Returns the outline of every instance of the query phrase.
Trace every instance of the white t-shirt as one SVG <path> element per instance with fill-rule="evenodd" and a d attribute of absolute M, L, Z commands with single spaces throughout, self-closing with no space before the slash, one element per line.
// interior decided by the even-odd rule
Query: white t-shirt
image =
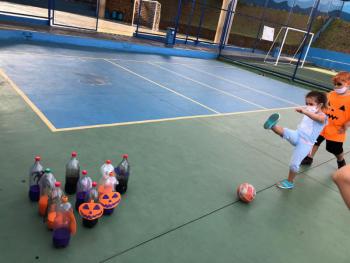
<path fill-rule="evenodd" d="M 317 138 L 323 129 L 327 122 L 327 120 L 323 123 L 312 120 L 311 118 L 305 115 L 304 116 L 300 124 L 299 124 L 297 129 L 301 137 L 308 142 L 313 144 L 316 142 Z M 320 114 L 321 115 L 327 116 L 322 112 Z"/>

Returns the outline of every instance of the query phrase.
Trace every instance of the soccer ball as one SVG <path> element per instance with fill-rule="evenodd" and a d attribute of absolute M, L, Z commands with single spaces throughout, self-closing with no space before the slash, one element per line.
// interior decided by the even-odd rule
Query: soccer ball
<path fill-rule="evenodd" d="M 237 189 L 237 195 L 240 200 L 244 202 L 249 203 L 253 201 L 256 195 L 256 191 L 253 185 L 252 185 L 248 183 L 242 183 Z"/>

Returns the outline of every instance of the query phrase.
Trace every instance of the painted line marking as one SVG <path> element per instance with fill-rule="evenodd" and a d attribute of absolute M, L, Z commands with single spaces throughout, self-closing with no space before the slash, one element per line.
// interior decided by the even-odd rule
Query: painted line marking
<path fill-rule="evenodd" d="M 195 80 L 184 75 L 168 69 L 162 66 L 149 62 L 147 63 L 149 64 L 158 67 L 164 70 L 181 77 L 185 79 L 189 80 L 207 88 L 215 90 L 226 95 L 237 99 L 247 103 L 255 106 L 262 109 L 267 109 L 267 108 L 261 105 L 255 103 L 234 95 L 228 92 L 221 90 L 199 81 Z"/>
<path fill-rule="evenodd" d="M 300 76 L 307 79 L 311 80 L 316 81 L 316 83 L 320 81 L 320 80 L 307 75 L 302 72 L 299 71 L 299 73 L 297 73 L 297 76 Z M 283 67 L 281 66 L 277 68 L 279 69 L 277 70 L 284 72 L 288 74 L 292 74 L 294 73 L 285 68 L 281 68 Z M 251 63 L 249 64 L 261 66 L 266 66 L 266 64 L 262 63 Z M 295 69 L 295 66 L 287 64 L 282 64 L 292 69 Z M 304 67 L 305 69 L 312 70 L 312 69 L 305 67 Z"/>
<path fill-rule="evenodd" d="M 128 59 L 118 58 L 98 57 L 86 56 L 70 55 L 52 54 L 32 53 L 26 52 L 16 51 L 10 53 L 4 52 L 0 52 L 0 56 L 3 55 L 11 56 L 12 55 L 27 55 L 47 57 L 49 58 L 54 57 L 68 58 L 77 59 L 84 59 L 99 60 L 103 60 L 107 59 L 111 61 L 115 60 L 118 61 L 126 61 L 144 63 L 148 63 L 171 64 L 182 65 L 187 64 L 192 66 L 196 66 L 196 64 L 192 63 L 175 62 L 163 61 L 146 60 Z M 220 65 L 210 66 L 208 64 L 208 68 L 232 68 L 232 66 L 218 66 Z M 207 60 L 211 60 L 209 59 L 204 59 Z M 217 60 L 212 60 L 215 61 Z"/>
<path fill-rule="evenodd" d="M 226 113 L 214 114 L 201 115 L 187 116 L 170 118 L 166 118 L 150 120 L 137 121 L 127 122 L 116 123 L 106 124 L 91 125 L 66 128 L 58 128 L 54 131 L 58 132 L 71 131 L 89 129 L 96 128 L 100 128 L 120 126 L 125 126 L 141 124 L 166 122 L 182 120 L 187 120 L 205 118 L 221 117 L 237 115 L 257 113 L 275 111 L 279 111 L 286 110 L 295 109 L 295 107 L 284 107 L 286 108 L 281 108 L 265 109 L 249 111 L 237 112 Z"/>
<path fill-rule="evenodd" d="M 22 90 L 12 81 L 2 69 L 0 69 L 0 74 L 9 84 L 17 93 L 17 94 L 21 96 L 22 98 L 29 106 L 39 117 L 47 126 L 52 132 L 56 132 L 57 130 L 55 127 L 49 120 L 36 106 Z"/>
<path fill-rule="evenodd" d="M 157 85 L 157 86 L 169 91 L 198 105 L 206 109 L 215 113 L 219 114 L 221 113 L 205 105 L 186 96 L 178 92 L 163 85 L 156 82 L 137 73 L 112 61 L 105 59 L 105 61 L 128 72 L 151 83 Z"/>
<path fill-rule="evenodd" d="M 207 74 L 208 75 L 225 81 L 239 86 L 253 91 L 270 97 L 274 98 L 274 99 L 282 101 L 291 105 L 297 106 L 301 106 L 298 104 L 293 102 L 282 98 L 268 93 L 266 92 L 255 89 L 247 85 L 228 79 L 225 78 L 199 69 L 195 68 L 192 67 L 185 64 L 182 65 L 196 71 Z"/>

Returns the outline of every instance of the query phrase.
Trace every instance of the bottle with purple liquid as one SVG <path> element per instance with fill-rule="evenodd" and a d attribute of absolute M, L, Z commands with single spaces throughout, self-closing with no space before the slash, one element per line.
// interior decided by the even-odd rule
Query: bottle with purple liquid
<path fill-rule="evenodd" d="M 68 194 L 72 194 L 76 193 L 77 185 L 77 183 L 79 179 L 80 169 L 79 162 L 77 158 L 77 154 L 76 152 L 72 152 L 71 156 L 71 160 L 67 163 L 66 168 L 66 173 L 65 192 Z"/>
<path fill-rule="evenodd" d="M 52 190 L 54 189 L 56 180 L 53 174 L 52 173 L 50 168 L 46 168 L 39 182 L 40 192 L 40 196 L 38 204 L 39 212 L 40 216 L 45 216 L 47 211 L 48 204 L 48 200 Z"/>
<path fill-rule="evenodd" d="M 122 194 L 124 194 L 127 190 L 128 181 L 130 174 L 130 169 L 131 171 L 130 165 L 128 161 L 128 154 L 124 154 L 123 157 L 122 161 L 119 164 L 115 169 L 116 176 L 119 183 L 119 184 L 116 185 L 116 191 Z"/>
<path fill-rule="evenodd" d="M 35 158 L 35 162 L 31 168 L 29 174 L 29 196 L 30 200 L 34 202 L 38 202 L 40 197 L 40 190 L 39 181 L 44 172 L 44 169 L 40 162 L 41 158 L 40 156 L 36 156 Z"/>
<path fill-rule="evenodd" d="M 118 183 L 114 171 L 113 171 L 109 173 L 108 177 L 102 176 L 99 187 L 98 186 L 99 201 L 102 205 L 104 209 L 104 215 L 110 215 L 112 214 L 117 203 L 119 203 L 120 198 L 120 194 L 116 192 L 115 191 L 116 186 Z M 119 199 L 116 203 L 114 199 Z M 113 195 L 116 194 L 116 196 Z"/>
<path fill-rule="evenodd" d="M 76 222 L 72 207 L 68 200 L 68 196 L 62 196 L 61 203 L 57 206 L 56 213 L 53 228 L 53 243 L 54 247 L 58 248 L 62 248 L 68 246 L 71 236 L 76 233 Z"/>
<path fill-rule="evenodd" d="M 103 214 L 103 208 L 101 204 L 99 204 L 99 196 L 97 188 L 97 183 L 93 181 L 92 186 L 92 187 L 87 195 L 87 197 L 84 204 L 79 207 L 79 213 L 82 217 L 82 222 L 84 227 L 90 228 L 94 227 L 98 222 L 98 218 L 102 216 Z"/>
<path fill-rule="evenodd" d="M 90 190 L 92 186 L 92 181 L 90 177 L 88 176 L 87 175 L 87 171 L 85 170 L 82 171 L 82 175 L 79 179 L 77 185 L 76 201 L 75 206 L 76 210 L 79 210 L 79 206 L 83 203 L 84 203 Z"/>

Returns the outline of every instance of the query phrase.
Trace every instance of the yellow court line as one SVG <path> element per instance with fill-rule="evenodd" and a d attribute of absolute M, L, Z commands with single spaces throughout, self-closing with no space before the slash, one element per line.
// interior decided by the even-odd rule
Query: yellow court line
<path fill-rule="evenodd" d="M 52 132 L 56 132 L 57 130 L 55 127 L 46 117 L 35 105 L 25 94 L 7 75 L 1 68 L 0 71 L 0 76 L 2 76 L 10 85 L 22 98 L 29 106 L 39 117 L 47 126 Z"/>
<path fill-rule="evenodd" d="M 295 107 L 287 107 L 283 108 L 265 109 L 249 111 L 237 112 L 225 113 L 215 114 L 203 115 L 185 116 L 181 117 L 167 118 L 151 120 L 137 121 L 118 123 L 105 124 L 93 125 L 75 127 L 67 128 L 60 128 L 56 129 L 57 132 L 66 131 L 71 131 L 88 129 L 97 128 L 111 127 L 120 126 L 126 126 L 139 124 L 154 123 L 167 122 L 171 121 L 186 120 L 204 118 L 220 117 L 237 115 L 242 114 L 247 114 L 265 112 L 286 110 L 295 109 Z"/>
<path fill-rule="evenodd" d="M 313 67 L 304 66 L 306 67 L 304 68 L 309 70 L 318 72 L 326 74 L 332 76 L 334 76 L 338 73 L 336 72 L 335 72 L 325 69 Z"/>
<path fill-rule="evenodd" d="M 300 72 L 296 75 L 310 80 L 313 80 L 317 82 L 321 81 L 320 80 L 304 74 L 301 72 Z M 277 69 L 283 72 L 287 72 L 285 73 L 290 74 L 292 73 L 286 69 L 280 67 Z M 251 64 L 260 66 L 264 66 L 267 64 L 261 63 L 249 63 Z M 304 68 L 310 70 L 318 71 L 316 69 L 317 68 L 310 68 L 305 66 Z M 294 70 L 295 66 L 294 65 L 288 64 L 282 64 L 292 67 Z M 330 73 L 325 73 L 327 74 L 329 74 Z M 323 73 L 324 73 L 326 72 L 321 72 Z M 319 71 L 320 72 L 322 71 Z"/>

